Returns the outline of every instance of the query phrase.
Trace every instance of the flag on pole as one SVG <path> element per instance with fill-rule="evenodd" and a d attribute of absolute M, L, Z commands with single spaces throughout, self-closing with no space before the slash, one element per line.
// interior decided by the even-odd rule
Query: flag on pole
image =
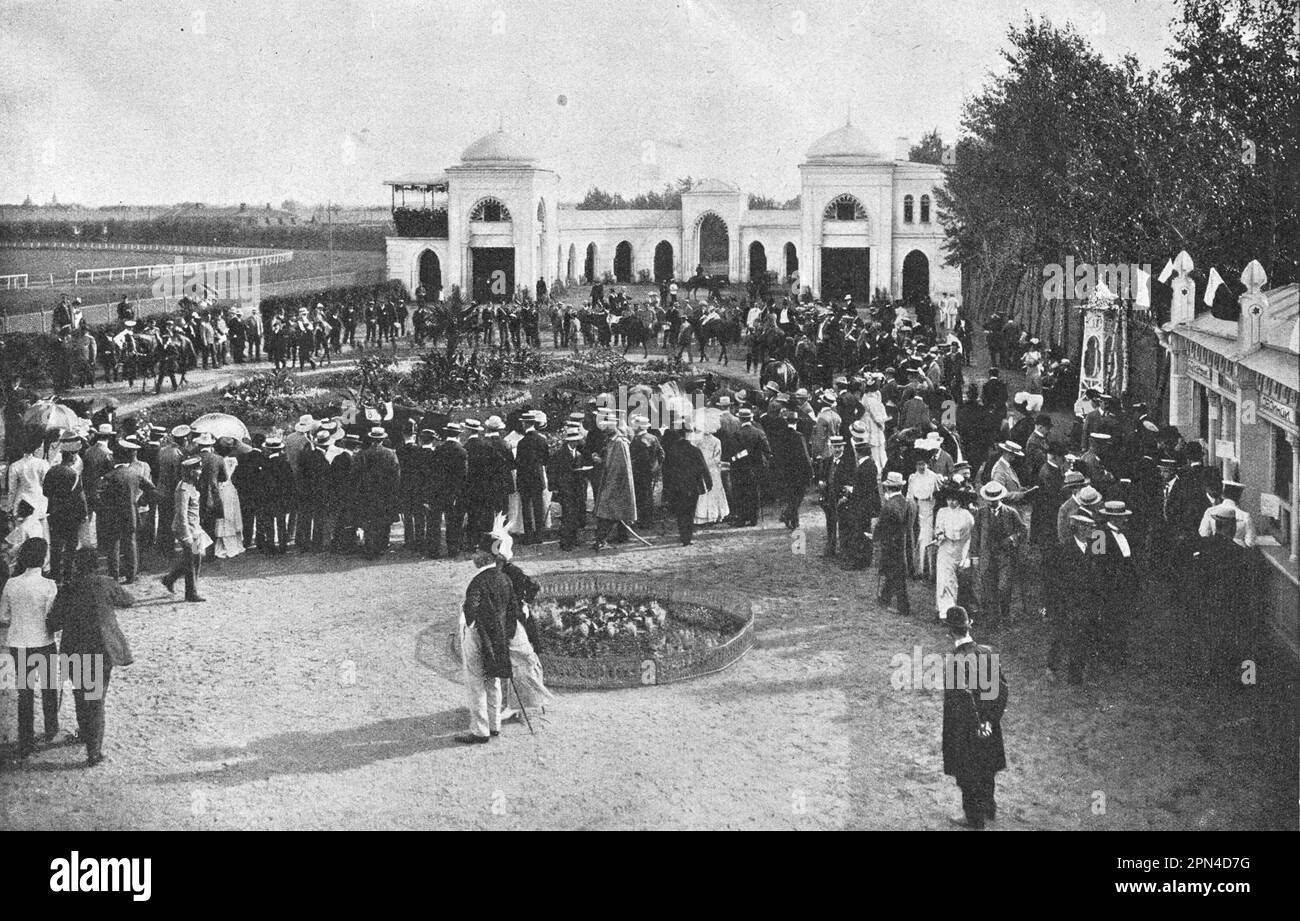
<path fill-rule="evenodd" d="M 1219 287 L 1223 285 L 1224 281 L 1215 268 L 1211 267 L 1209 273 L 1203 301 L 1208 306 L 1212 306 L 1215 295 Z"/>
<path fill-rule="evenodd" d="M 1172 259 L 1170 259 L 1158 277 L 1158 279 L 1162 284 L 1167 283 L 1169 278 L 1174 272 L 1174 267 Z"/>
<path fill-rule="evenodd" d="M 1134 307 L 1150 309 L 1151 301 L 1150 282 L 1151 278 L 1150 274 L 1139 268 L 1136 272 L 1136 276 L 1134 280 Z"/>

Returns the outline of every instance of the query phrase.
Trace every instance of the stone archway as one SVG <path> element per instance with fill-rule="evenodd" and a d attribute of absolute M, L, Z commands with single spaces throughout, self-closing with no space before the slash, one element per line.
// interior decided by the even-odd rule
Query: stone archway
<path fill-rule="evenodd" d="M 439 298 L 442 285 L 442 274 L 440 261 L 436 253 L 430 249 L 426 249 L 419 255 L 417 270 L 418 285 L 424 288 L 427 296 L 431 301 Z"/>
<path fill-rule="evenodd" d="M 930 293 L 930 278 L 929 261 L 925 254 L 919 250 L 913 250 L 907 254 L 903 262 L 902 271 L 902 298 L 905 303 L 914 304 L 922 300 Z"/>
<path fill-rule="evenodd" d="M 631 283 L 634 279 L 633 250 L 631 243 L 625 240 L 617 244 L 615 251 L 613 267 L 615 281 L 621 284 Z"/>
<path fill-rule="evenodd" d="M 703 213 L 697 224 L 697 261 L 705 275 L 730 275 L 730 247 L 729 230 L 725 221 L 713 211 Z"/>
<path fill-rule="evenodd" d="M 767 271 L 767 261 L 765 249 L 762 243 L 754 240 L 750 245 L 748 254 L 749 260 L 749 269 L 748 276 L 751 281 L 761 281 L 765 278 Z"/>
<path fill-rule="evenodd" d="M 654 257 L 654 278 L 656 282 L 669 280 L 673 278 L 675 273 L 674 266 L 674 254 L 672 244 L 666 240 L 662 240 L 656 245 Z"/>

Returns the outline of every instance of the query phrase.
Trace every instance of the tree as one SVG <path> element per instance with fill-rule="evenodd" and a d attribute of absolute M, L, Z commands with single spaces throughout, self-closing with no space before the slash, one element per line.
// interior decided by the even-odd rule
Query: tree
<path fill-rule="evenodd" d="M 942 162 L 942 156 L 944 147 L 942 139 L 936 127 L 923 136 L 918 144 L 909 149 L 908 161 L 938 165 Z"/>

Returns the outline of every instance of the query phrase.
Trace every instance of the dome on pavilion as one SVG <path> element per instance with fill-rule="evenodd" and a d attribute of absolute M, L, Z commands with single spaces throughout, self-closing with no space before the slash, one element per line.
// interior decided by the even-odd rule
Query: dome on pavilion
<path fill-rule="evenodd" d="M 491 165 L 509 165 L 528 166 L 536 162 L 536 157 L 524 147 L 518 139 L 501 128 L 483 136 L 465 148 L 461 158 L 464 163 Z"/>
<path fill-rule="evenodd" d="M 845 125 L 821 137 L 807 150 L 807 162 L 831 164 L 858 163 L 868 161 L 878 161 L 886 159 L 870 140 L 864 132 L 850 123 Z"/>

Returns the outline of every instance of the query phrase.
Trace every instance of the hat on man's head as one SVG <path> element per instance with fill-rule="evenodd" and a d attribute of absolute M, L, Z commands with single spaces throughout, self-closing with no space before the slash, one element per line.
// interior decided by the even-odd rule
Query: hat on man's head
<path fill-rule="evenodd" d="M 844 437 L 841 435 L 831 435 L 828 439 L 829 444 L 834 447 L 837 446 L 843 446 L 845 441 Z"/>
<path fill-rule="evenodd" d="M 1087 508 L 1091 508 L 1099 505 L 1102 501 L 1102 496 L 1100 492 L 1093 487 L 1089 485 L 1080 490 L 1076 497 L 1080 505 Z"/>
<path fill-rule="evenodd" d="M 111 437 L 114 433 L 114 429 L 110 423 L 101 423 L 95 430 L 97 435 L 104 437 Z"/>
<path fill-rule="evenodd" d="M 448 437 L 454 437 L 459 435 L 462 431 L 462 424 L 452 421 L 447 423 L 443 427 L 443 434 Z"/>
<path fill-rule="evenodd" d="M 800 387 L 796 390 L 793 397 L 798 400 L 806 400 L 810 398 L 810 392 L 805 388 Z"/>
<path fill-rule="evenodd" d="M 180 424 L 171 429 L 170 435 L 176 439 L 181 439 L 189 437 L 192 433 L 190 425 Z"/>
<path fill-rule="evenodd" d="M 135 439 L 128 437 L 123 437 L 117 441 L 117 449 L 124 452 L 129 451 L 139 451 L 141 446 Z"/>
<path fill-rule="evenodd" d="M 564 431 L 563 440 L 566 442 L 580 442 L 585 440 L 585 434 L 583 430 L 569 428 Z"/>
<path fill-rule="evenodd" d="M 943 618 L 949 630 L 953 632 L 964 632 L 970 629 L 973 623 L 966 608 L 959 605 L 953 605 L 947 609 Z"/>
<path fill-rule="evenodd" d="M 295 426 L 295 431 L 304 433 L 315 426 L 316 422 L 314 418 L 311 414 L 303 414 Z"/>
<path fill-rule="evenodd" d="M 906 484 L 901 473 L 897 471 L 889 471 L 881 482 L 882 488 L 890 490 L 900 490 L 905 488 Z"/>
<path fill-rule="evenodd" d="M 1100 514 L 1104 516 L 1115 518 L 1130 517 L 1133 513 L 1127 507 L 1125 502 L 1117 500 L 1105 501 L 1100 510 Z"/>
<path fill-rule="evenodd" d="M 282 436 L 272 434 L 266 437 L 262 447 L 268 452 L 283 449 L 284 443 Z"/>
<path fill-rule="evenodd" d="M 780 392 L 780 386 L 774 381 L 770 381 L 765 384 L 763 389 L 770 392 L 775 393 Z"/>
<path fill-rule="evenodd" d="M 1087 477 L 1081 472 L 1076 470 L 1071 470 L 1064 473 L 1063 486 L 1067 488 L 1080 487 L 1086 485 L 1088 481 Z"/>
<path fill-rule="evenodd" d="M 990 502 L 1000 500 L 1006 496 L 1007 492 L 1006 488 L 1000 483 L 996 481 L 991 481 L 983 486 L 980 491 L 981 497 Z"/>
<path fill-rule="evenodd" d="M 505 427 L 503 420 L 497 415 L 490 415 L 484 424 L 485 430 L 489 432 L 499 432 L 504 431 Z"/>
<path fill-rule="evenodd" d="M 201 464 L 200 458 L 196 457 L 189 457 L 182 460 L 180 466 L 185 469 L 193 469 L 198 468 Z"/>
<path fill-rule="evenodd" d="M 1093 526 L 1097 523 L 1094 517 L 1086 509 L 1081 509 L 1070 515 L 1070 521 L 1079 524 L 1087 524 Z"/>
<path fill-rule="evenodd" d="M 60 450 L 66 453 L 74 453 L 80 450 L 84 443 L 83 437 L 71 430 L 65 430 L 61 436 L 59 442 Z"/>
<path fill-rule="evenodd" d="M 753 417 L 753 411 L 746 407 L 742 407 L 737 413 L 738 419 L 742 421 L 752 421 Z"/>
<path fill-rule="evenodd" d="M 330 441 L 332 436 L 329 431 L 322 427 L 315 432 L 314 441 L 317 445 L 327 445 Z"/>
<path fill-rule="evenodd" d="M 479 420 L 474 418 L 466 418 L 462 423 L 464 431 L 474 434 L 482 433 L 484 429 L 483 423 Z"/>
<path fill-rule="evenodd" d="M 850 426 L 850 437 L 853 444 L 866 444 L 869 440 L 869 432 L 866 425 L 863 421 L 859 420 L 854 422 Z"/>
<path fill-rule="evenodd" d="M 378 442 L 387 439 L 389 433 L 381 426 L 373 426 L 368 432 L 366 437 L 370 440 Z"/>
<path fill-rule="evenodd" d="M 1104 443 L 1112 440 L 1112 436 L 1110 434 L 1103 432 L 1092 432 L 1089 436 L 1090 438 Z"/>
<path fill-rule="evenodd" d="M 716 405 L 720 408 L 726 408 L 730 407 L 732 402 L 730 397 L 726 393 L 717 398 Z"/>
<path fill-rule="evenodd" d="M 1024 450 L 1019 444 L 1013 441 L 1008 440 L 997 444 L 998 449 L 1016 456 L 1024 456 Z"/>
<path fill-rule="evenodd" d="M 348 433 L 343 435 L 339 440 L 339 445 L 346 449 L 354 449 L 360 447 L 361 443 L 360 436 Z"/>

